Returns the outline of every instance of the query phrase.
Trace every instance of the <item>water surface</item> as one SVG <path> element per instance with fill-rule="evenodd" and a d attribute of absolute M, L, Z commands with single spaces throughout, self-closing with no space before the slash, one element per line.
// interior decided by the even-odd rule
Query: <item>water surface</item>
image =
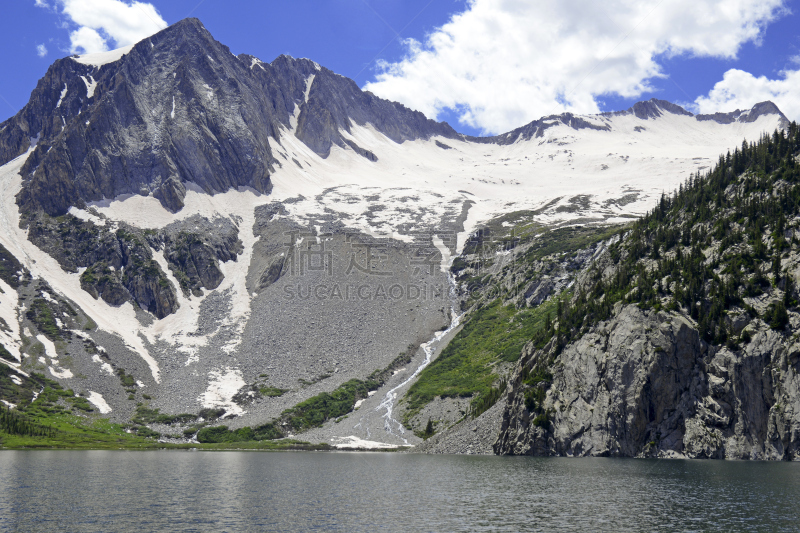
<path fill-rule="evenodd" d="M 58 451 L 1 451 L 0 456 L 0 531 L 280 531 L 309 530 L 358 531 L 776 531 L 796 531 L 800 525 L 800 464 L 747 462 L 439 456 L 385 453 L 325 453 Z"/>

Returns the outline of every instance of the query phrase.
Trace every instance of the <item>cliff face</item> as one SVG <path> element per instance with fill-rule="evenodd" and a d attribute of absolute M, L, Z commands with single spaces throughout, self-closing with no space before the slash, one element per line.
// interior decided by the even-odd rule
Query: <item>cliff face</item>
<path fill-rule="evenodd" d="M 550 356 L 549 349 L 537 350 L 527 345 L 510 389 L 500 435 L 493 448 L 498 454 L 584 456 L 666 457 L 797 460 L 800 441 L 800 394 L 798 372 L 800 349 L 791 336 L 772 331 L 764 324 L 751 324 L 755 332 L 750 343 L 737 352 L 704 343 L 690 318 L 673 313 L 645 311 L 631 305 L 619 308 L 617 316 L 598 325 L 559 356 L 551 380 L 525 384 L 521 369 L 539 365 Z M 537 406 L 535 390 L 545 390 L 543 401 Z M 545 417 L 533 422 L 543 412 Z"/>

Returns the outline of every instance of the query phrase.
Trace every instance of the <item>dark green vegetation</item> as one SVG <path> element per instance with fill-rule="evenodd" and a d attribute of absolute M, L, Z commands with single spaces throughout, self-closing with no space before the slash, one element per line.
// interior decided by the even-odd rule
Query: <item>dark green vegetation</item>
<path fill-rule="evenodd" d="M 377 389 L 381 384 L 376 381 L 365 381 L 354 379 L 343 384 L 330 393 L 324 392 L 314 396 L 284 411 L 277 420 L 254 428 L 247 427 L 231 430 L 226 426 L 206 427 L 199 430 L 197 436 L 199 442 L 219 443 L 228 442 L 238 442 L 246 440 L 268 440 L 284 438 L 288 432 L 299 432 L 323 425 L 326 421 L 343 416 L 352 411 L 357 400 L 367 397 L 369 391 Z"/>
<path fill-rule="evenodd" d="M 781 331 L 788 325 L 787 309 L 798 306 L 796 287 L 782 267 L 782 261 L 797 251 L 800 245 L 788 223 L 800 214 L 800 163 L 796 160 L 800 147 L 800 134 L 795 122 L 786 131 L 776 132 L 753 144 L 743 143 L 742 147 L 721 157 L 715 168 L 704 176 L 696 175 L 671 196 L 663 196 L 654 210 L 634 224 L 629 235 L 610 249 L 616 273 L 607 280 L 596 267 L 591 273 L 591 282 L 580 290 L 573 303 L 559 308 L 557 324 L 535 338 L 540 346 L 554 338 L 558 349 L 579 338 L 592 325 L 609 317 L 615 303 L 637 304 L 644 308 L 678 310 L 690 316 L 697 322 L 700 333 L 707 342 L 736 349 L 744 339 L 735 337 L 725 322 L 726 312 L 737 308 Z M 745 298 L 758 296 L 773 289 L 778 296 L 760 316 Z"/>
<path fill-rule="evenodd" d="M 27 377 L 0 363 L 0 398 L 17 406 L 13 409 L 4 411 L 4 423 L 0 423 L 0 448 L 74 448 L 139 447 L 155 444 L 126 433 L 123 427 L 92 416 L 94 409 L 85 397 L 80 396 L 42 375 L 34 373 Z"/>
<path fill-rule="evenodd" d="M 10 435 L 29 437 L 43 437 L 54 438 L 56 431 L 50 426 L 37 423 L 15 411 L 0 404 L 0 431 Z"/>
<path fill-rule="evenodd" d="M 367 397 L 369 391 L 377 389 L 381 384 L 376 381 L 365 381 L 353 379 L 339 386 L 331 393 L 321 393 L 283 412 L 280 418 L 280 425 L 299 432 L 315 427 L 319 427 L 328 420 L 337 418 L 345 415 L 352 411 L 357 400 Z"/>
<path fill-rule="evenodd" d="M 507 388 L 507 379 L 503 379 L 499 384 L 490 388 L 488 392 L 480 395 L 472 403 L 468 415 L 474 418 L 479 416 L 494 405 L 500 398 Z"/>
<path fill-rule="evenodd" d="M 782 264 L 800 245 L 789 225 L 800 213 L 800 139 L 796 123 L 785 132 L 778 132 L 721 157 L 715 169 L 704 176 L 696 175 L 671 196 L 664 196 L 653 211 L 625 228 L 576 226 L 540 232 L 525 213 L 510 214 L 476 235 L 465 248 L 466 256 L 455 260 L 452 270 L 469 292 L 468 306 L 478 304 L 457 336 L 419 378 L 407 393 L 406 423 L 435 397 L 474 397 L 470 411 L 474 416 L 488 409 L 500 393 L 500 377 L 491 371 L 498 362 L 515 362 L 527 340 L 540 349 L 552 342 L 556 356 L 566 345 L 580 338 L 592 325 L 611 316 L 615 303 L 637 304 L 644 308 L 678 310 L 694 318 L 705 341 L 735 349 L 750 339 L 747 331 L 736 337 L 726 323 L 726 313 L 732 310 L 743 311 L 782 332 L 789 322 L 787 310 L 798 306 L 797 290 Z M 567 258 L 575 252 L 624 232 L 626 237 L 609 248 L 614 276 L 603 278 L 602 272 L 609 264 L 592 266 L 589 279 L 571 293 L 550 299 L 535 309 L 520 308 L 519 291 L 538 277 L 534 265 L 553 257 Z M 543 388 L 532 385 L 525 397 L 537 425 L 548 425 L 547 413 L 539 412 Z M 497 249 L 520 250 L 513 263 L 491 272 Z M 778 290 L 780 296 L 759 312 L 745 299 Z M 521 225 L 521 231 L 502 229 L 503 222 Z M 480 254 L 488 244 L 492 253 Z"/>
<path fill-rule="evenodd" d="M 529 387 L 525 392 L 524 399 L 525 405 L 527 410 L 534 415 L 533 424 L 537 426 L 546 428 L 549 427 L 549 413 L 545 410 L 543 406 L 546 395 L 546 388 L 548 388 L 552 379 L 552 374 L 545 370 L 539 370 L 533 374 L 526 368 L 524 368 L 521 377 L 522 382 Z"/>
<path fill-rule="evenodd" d="M 135 378 L 131 375 L 126 373 L 124 369 L 120 368 L 116 372 L 118 376 L 123 387 L 135 387 L 136 383 Z"/>
<path fill-rule="evenodd" d="M 8 361 L 14 362 L 15 360 L 11 353 L 7 351 L 7 350 L 1 343 L 0 345 L 0 359 L 4 359 Z"/>
<path fill-rule="evenodd" d="M 140 423 L 183 423 L 196 419 L 198 415 L 163 415 L 156 409 L 139 406 L 132 424 L 118 424 L 97 416 L 87 399 L 38 374 L 32 374 L 29 378 L 0 363 L 0 398 L 17 406 L 13 410 L 0 403 L 0 449 L 50 449 L 54 448 L 71 449 L 183 449 L 196 448 L 212 450 L 230 449 L 228 442 L 211 440 L 202 443 L 174 444 L 158 442 L 159 434 Z M 326 445 L 314 445 L 295 440 L 284 439 L 276 442 L 261 442 L 261 434 L 240 432 L 239 436 L 246 442 L 235 442 L 235 449 L 270 450 L 325 450 L 330 448 Z M 212 420 L 225 413 L 220 410 L 202 410 L 200 415 Z M 34 399 L 34 391 L 40 391 Z"/>
<path fill-rule="evenodd" d="M 4 247 L 0 244 L 0 277 L 3 281 L 14 289 L 18 288 L 20 282 L 19 273 L 23 273 L 24 269 L 17 259 Z"/>
<path fill-rule="evenodd" d="M 279 439 L 285 436 L 272 424 L 266 424 L 254 428 L 246 427 L 235 430 L 229 430 L 227 426 L 206 427 L 199 430 L 197 434 L 197 440 L 202 443 L 225 443 L 255 441 L 262 441 Z"/>
<path fill-rule="evenodd" d="M 329 420 L 336 419 L 348 414 L 354 409 L 356 401 L 366 398 L 369 392 L 378 389 L 391 377 L 393 371 L 409 363 L 418 347 L 408 346 L 407 351 L 399 355 L 385 368 L 374 372 L 364 380 L 353 379 L 341 385 L 330 393 L 324 392 L 314 396 L 284 411 L 278 419 L 254 428 L 247 427 L 231 430 L 226 426 L 206 427 L 199 430 L 196 437 L 199 442 L 218 443 L 240 442 L 242 440 L 252 440 L 257 441 L 283 438 L 291 432 L 299 432 L 321 426 Z"/>
<path fill-rule="evenodd" d="M 35 298 L 30 309 L 26 312 L 26 317 L 34 323 L 37 327 L 46 337 L 52 341 L 58 341 L 63 340 L 61 334 L 60 329 L 56 323 L 52 311 L 49 306 L 47 301 L 41 298 Z"/>

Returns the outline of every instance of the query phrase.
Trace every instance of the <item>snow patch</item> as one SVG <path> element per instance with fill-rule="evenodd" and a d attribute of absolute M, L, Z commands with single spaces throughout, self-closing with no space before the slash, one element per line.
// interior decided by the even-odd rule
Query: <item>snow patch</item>
<path fill-rule="evenodd" d="M 380 449 L 393 449 L 399 447 L 396 445 L 383 443 L 381 442 L 365 440 L 355 436 L 349 436 L 345 437 L 331 437 L 332 445 L 336 448 Z"/>
<path fill-rule="evenodd" d="M 453 258 L 449 249 L 445 246 L 443 241 L 439 235 L 435 235 L 432 239 L 434 245 L 441 255 L 440 268 L 442 272 L 447 273 L 452 265 Z"/>
<path fill-rule="evenodd" d="M 13 382 L 17 385 L 21 386 L 22 385 L 22 381 L 18 378 L 20 377 L 14 376 L 12 375 L 10 378 L 12 382 Z"/>
<path fill-rule="evenodd" d="M 212 370 L 209 374 L 209 382 L 207 390 L 198 399 L 202 406 L 206 408 L 222 407 L 230 414 L 239 416 L 245 413 L 240 406 L 233 402 L 233 398 L 240 389 L 246 385 L 240 370 L 227 367 L 223 370 Z"/>
<path fill-rule="evenodd" d="M 296 104 L 293 114 L 290 118 L 290 128 L 292 132 L 296 131 L 298 120 L 303 106 Z M 311 88 L 315 78 L 317 74 L 312 74 L 306 79 L 303 103 L 307 103 L 309 98 Z"/>
<path fill-rule="evenodd" d="M 0 279 L 0 317 L 9 328 L 0 328 L 0 342 L 6 349 L 16 360 L 21 362 L 20 348 L 21 348 L 20 328 L 18 314 L 18 292 Z"/>
<path fill-rule="evenodd" d="M 73 377 L 72 372 L 68 369 L 64 369 L 60 367 L 56 366 L 48 366 L 49 370 L 52 375 L 57 378 L 62 379 L 68 379 Z"/>
<path fill-rule="evenodd" d="M 75 57 L 74 55 L 72 59 L 77 62 L 86 65 L 91 65 L 97 67 L 117 61 L 122 58 L 125 54 L 129 53 L 135 45 L 131 45 L 110 51 L 92 54 L 88 54 Z"/>
<path fill-rule="evenodd" d="M 67 93 L 68 88 L 66 82 L 62 91 L 58 102 L 56 108 L 60 108 L 60 106 L 63 100 Z"/>
<path fill-rule="evenodd" d="M 54 343 L 45 336 L 41 334 L 36 336 L 37 340 L 42 343 L 45 349 L 45 353 L 49 358 L 54 359 L 58 359 L 58 354 L 55 347 Z"/>
<path fill-rule="evenodd" d="M 105 226 L 106 223 L 106 219 L 101 218 L 89 212 L 78 208 L 73 206 L 68 209 L 69 214 L 84 221 L 88 221 L 93 223 L 98 226 Z"/>
<path fill-rule="evenodd" d="M 88 80 L 85 76 L 80 76 L 84 82 L 86 86 L 87 90 L 87 97 L 92 98 L 96 89 L 97 83 L 91 75 Z"/>
<path fill-rule="evenodd" d="M 156 382 L 160 384 L 160 371 L 157 363 L 144 344 L 141 334 L 141 326 L 137 318 L 132 304 L 128 302 L 118 307 L 111 306 L 102 301 L 97 301 L 80 287 L 80 274 L 65 272 L 55 259 L 39 248 L 31 244 L 25 231 L 19 228 L 20 215 L 16 203 L 16 196 L 22 188 L 22 179 L 19 172 L 21 167 L 30 155 L 30 150 L 0 168 L 0 225 L 3 229 L 0 233 L 0 243 L 7 249 L 30 271 L 33 276 L 47 280 L 53 289 L 80 307 L 98 326 L 102 330 L 119 336 L 128 348 L 139 355 L 147 363 Z"/>
<path fill-rule="evenodd" d="M 13 409 L 16 408 L 16 404 L 11 403 L 6 401 L 7 400 L 0 400 L 0 402 L 1 402 L 6 405 L 9 409 Z"/>
<path fill-rule="evenodd" d="M 88 391 L 89 393 L 87 400 L 96 407 L 101 414 L 107 414 L 113 411 L 101 394 L 93 391 Z"/>
<path fill-rule="evenodd" d="M 175 98 L 176 97 L 172 96 L 172 103 L 171 118 L 174 119 L 175 117 Z"/>
<path fill-rule="evenodd" d="M 101 369 L 106 372 L 111 376 L 114 376 L 114 371 L 112 366 L 108 363 L 103 361 L 97 353 L 92 356 L 92 361 L 100 365 Z"/>

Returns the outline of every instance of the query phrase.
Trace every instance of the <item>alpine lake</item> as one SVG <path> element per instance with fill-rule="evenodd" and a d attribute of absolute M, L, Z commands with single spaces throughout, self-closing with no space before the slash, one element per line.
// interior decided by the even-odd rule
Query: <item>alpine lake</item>
<path fill-rule="evenodd" d="M 800 464 L 758 462 L 457 456 L 364 452 L 130 451 L 0 451 L 0 531 L 84 532 L 219 531 L 524 531 L 796 531 L 800 525 Z"/>

